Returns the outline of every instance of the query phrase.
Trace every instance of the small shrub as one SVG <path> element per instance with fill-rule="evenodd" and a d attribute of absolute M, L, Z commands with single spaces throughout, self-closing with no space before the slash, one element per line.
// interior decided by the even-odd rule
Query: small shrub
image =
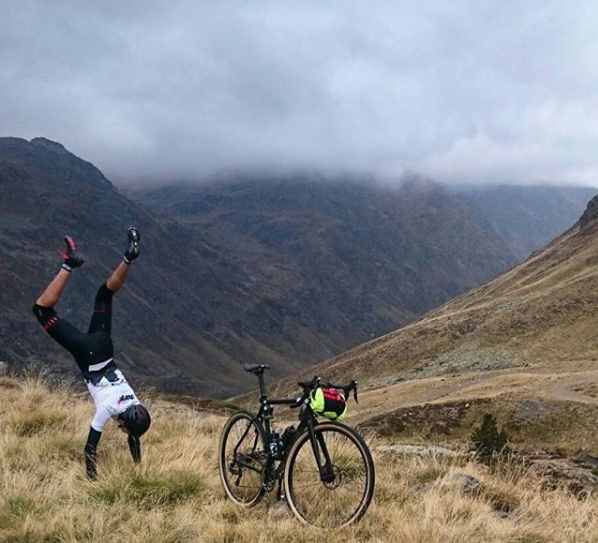
<path fill-rule="evenodd" d="M 473 431 L 471 438 L 480 457 L 486 460 L 496 455 L 507 451 L 508 435 L 504 430 L 499 430 L 496 419 L 493 415 L 486 413 L 483 417 L 481 424 Z"/>

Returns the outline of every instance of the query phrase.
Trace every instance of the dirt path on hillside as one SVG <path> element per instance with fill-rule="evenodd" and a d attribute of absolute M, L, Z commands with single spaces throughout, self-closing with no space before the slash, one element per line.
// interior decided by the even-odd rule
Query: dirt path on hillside
<path fill-rule="evenodd" d="M 571 375 L 565 376 L 561 381 L 560 376 L 556 376 L 556 382 L 547 388 L 548 393 L 559 399 L 563 400 L 593 404 L 598 404 L 598 371 L 592 374 L 586 372 L 582 375 Z"/>
<path fill-rule="evenodd" d="M 402 408 L 432 403 L 436 404 L 448 402 L 465 402 L 482 398 L 491 398 L 507 394 L 522 398 L 533 397 L 549 400 L 567 401 L 589 404 L 598 404 L 598 368 L 590 370 L 585 369 L 572 372 L 560 372 L 544 368 L 535 372 L 526 368 L 462 374 L 411 380 L 376 389 L 364 391 L 360 396 L 360 404 L 352 410 L 359 422 L 376 415 Z"/>

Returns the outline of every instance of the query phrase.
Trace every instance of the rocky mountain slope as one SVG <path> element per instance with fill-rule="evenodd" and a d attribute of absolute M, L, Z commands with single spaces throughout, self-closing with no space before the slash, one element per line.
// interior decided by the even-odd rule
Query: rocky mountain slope
<path fill-rule="evenodd" d="M 44 333 L 31 314 L 31 305 L 59 267 L 58 252 L 64 234 L 69 233 L 77 239 L 87 263 L 75 272 L 65 297 L 58 307 L 61 314 L 85 330 L 88 321 L 95 290 L 121 258 L 127 224 L 136 224 L 142 232 L 143 254 L 135 266 L 128 285 L 116 298 L 114 336 L 118 358 L 131 377 L 140 378 L 162 390 L 219 395 L 239 390 L 246 376 L 240 368 L 240 361 L 257 361 L 264 352 L 277 361 L 280 376 L 292 369 L 287 359 L 233 325 L 242 306 L 245 315 L 260 305 L 259 295 L 247 291 L 248 278 L 234 262 L 177 225 L 162 226 L 139 206 L 122 196 L 94 166 L 74 156 L 58 144 L 41 138 L 29 141 L 13 138 L 1 138 L 0 144 L 0 303 L 3 309 L 0 319 L 0 358 L 18 366 L 28 362 L 37 362 L 59 373 L 76 374 L 71 358 Z"/>
<path fill-rule="evenodd" d="M 239 238 L 229 247 L 208 241 L 203 232 L 174 222 L 162 223 L 117 191 L 98 169 L 70 153 L 59 144 L 40 138 L 30 141 L 3 137 L 0 141 L 0 302 L 4 309 L 0 326 L 0 358 L 20 365 L 33 360 L 63 373 L 76 374 L 69 357 L 43 333 L 31 317 L 30 306 L 58 267 L 57 251 L 66 232 L 78 239 L 87 264 L 77 271 L 59 308 L 62 315 L 85 329 L 95 289 L 119 261 L 126 226 L 132 222 L 142 230 L 144 250 L 125 291 L 116 298 L 115 337 L 119 358 L 131 377 L 143 380 L 163 390 L 223 396 L 253 385 L 240 367 L 243 362 L 268 361 L 276 367 L 278 376 L 328 357 L 397 326 L 511 263 L 510 256 L 496 240 L 475 228 L 436 190 L 413 191 L 408 205 L 417 210 L 421 228 L 444 233 L 432 242 L 414 230 L 404 230 L 399 238 L 377 240 L 370 223 L 392 222 L 393 208 L 374 210 L 369 224 L 366 213 L 353 217 L 349 208 L 338 216 L 305 206 L 303 212 L 291 206 L 272 216 L 271 223 L 254 225 L 252 215 L 243 213 L 244 196 L 229 212 L 250 229 L 257 226 L 264 250 L 253 252 L 241 230 L 233 233 Z M 453 236 L 464 232 L 464 249 L 452 255 Z M 348 193 L 336 204 L 355 207 L 360 194 Z M 401 274 L 392 270 L 396 259 L 407 252 L 413 256 L 402 259 Z M 275 251 L 283 257 L 275 261 L 267 257 Z M 268 197 L 271 191 L 266 188 L 257 201 Z M 388 300 L 380 294 L 397 290 Z"/>
<path fill-rule="evenodd" d="M 263 291 L 270 315 L 282 323 L 291 314 L 319 329 L 328 328 L 329 340 L 341 333 L 357 343 L 390 330 L 441 303 L 472 285 L 481 283 L 515 264 L 516 259 L 489 226 L 474 223 L 444 187 L 431 182 L 414 181 L 399 187 L 385 187 L 366 180 L 346 179 L 323 179 L 313 176 L 291 176 L 287 178 L 241 178 L 209 184 L 170 186 L 136 193 L 139 200 L 153 212 L 191 227 L 224 252 L 233 256 L 264 285 Z"/>
<path fill-rule="evenodd" d="M 545 366 L 567 363 L 574 364 L 575 360 L 598 360 L 598 337 L 594 332 L 594 324 L 598 324 L 598 220 L 589 220 L 585 214 L 579 222 L 541 251 L 533 255 L 523 263 L 492 281 L 465 294 L 432 311 L 416 322 L 347 353 L 326 364 L 340 370 L 344 364 L 356 368 L 360 373 L 379 376 L 403 371 L 420 369 L 424 371 L 432 364 L 451 366 L 450 353 L 458 353 L 457 359 L 464 360 L 469 350 L 476 353 L 478 358 L 471 364 L 484 364 L 484 351 L 495 352 L 494 358 L 488 360 L 488 370 L 499 364 L 518 365 L 525 364 Z M 588 208 L 595 207 L 593 200 Z"/>
<path fill-rule="evenodd" d="M 576 221 L 588 202 L 598 191 L 594 187 L 547 186 L 480 185 L 451 186 L 451 191 L 462 199 L 462 203 L 469 209 L 473 219 L 490 225 L 509 247 L 519 260 L 524 260 L 533 252 L 542 248 L 567 229 Z"/>

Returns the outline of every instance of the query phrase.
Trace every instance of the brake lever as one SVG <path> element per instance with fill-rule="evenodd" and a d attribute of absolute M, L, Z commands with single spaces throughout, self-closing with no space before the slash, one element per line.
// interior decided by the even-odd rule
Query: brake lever
<path fill-rule="evenodd" d="M 351 383 L 352 387 L 353 387 L 354 397 L 356 403 L 359 403 L 358 398 L 357 385 L 357 381 L 353 380 Z"/>

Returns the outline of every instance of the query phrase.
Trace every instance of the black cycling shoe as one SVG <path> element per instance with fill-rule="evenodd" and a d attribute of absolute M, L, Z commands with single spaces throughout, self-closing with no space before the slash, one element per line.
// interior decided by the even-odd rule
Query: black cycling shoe
<path fill-rule="evenodd" d="M 71 236 L 65 236 L 64 239 L 66 246 L 66 252 L 60 251 L 61 256 L 63 259 L 62 269 L 70 272 L 72 269 L 83 265 L 84 261 L 76 252 L 76 246 L 75 242 Z"/>
<path fill-rule="evenodd" d="M 123 259 L 126 264 L 130 264 L 132 260 L 138 257 L 140 252 L 140 233 L 134 226 L 130 226 L 127 230 L 127 234 L 129 242 L 129 245 L 124 255 Z"/>

